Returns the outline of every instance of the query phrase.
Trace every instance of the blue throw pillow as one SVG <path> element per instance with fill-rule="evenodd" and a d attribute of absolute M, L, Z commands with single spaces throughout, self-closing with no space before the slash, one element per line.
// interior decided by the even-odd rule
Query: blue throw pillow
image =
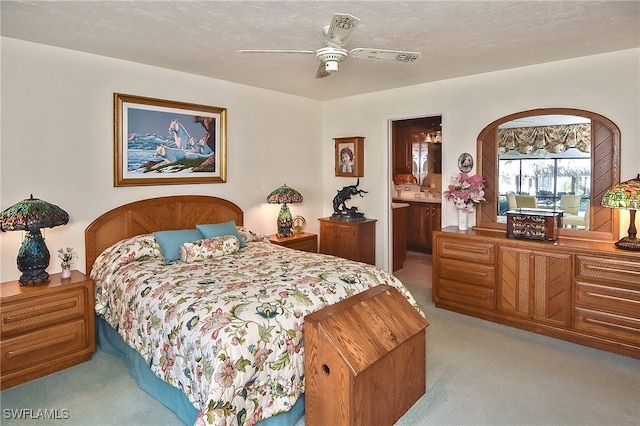
<path fill-rule="evenodd" d="M 154 236 L 161 249 L 165 261 L 169 262 L 180 259 L 179 248 L 182 244 L 202 239 L 204 237 L 198 229 L 187 229 L 185 230 L 175 230 L 154 232 Z"/>
<path fill-rule="evenodd" d="M 221 236 L 232 235 L 237 237 L 240 243 L 240 248 L 246 247 L 246 243 L 239 233 L 234 220 L 228 222 L 224 223 L 210 224 L 204 224 L 196 225 L 196 227 L 206 239 L 211 238 L 217 237 Z"/>

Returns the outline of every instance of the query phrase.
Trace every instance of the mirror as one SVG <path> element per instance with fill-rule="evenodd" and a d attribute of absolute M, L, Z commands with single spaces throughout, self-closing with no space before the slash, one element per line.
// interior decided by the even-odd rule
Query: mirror
<path fill-rule="evenodd" d="M 619 157 L 620 135 L 617 126 L 606 118 L 592 112 L 572 109 L 555 108 L 524 111 L 498 119 L 483 129 L 478 138 L 478 173 L 485 178 L 487 203 L 478 206 L 476 220 L 478 228 L 505 229 L 506 211 L 517 207 L 532 207 L 544 209 L 561 209 L 564 213 L 563 228 L 559 235 L 570 238 L 583 238 L 612 240 L 618 238 L 619 230 L 617 211 L 600 206 L 603 193 L 612 185 L 619 182 Z"/>

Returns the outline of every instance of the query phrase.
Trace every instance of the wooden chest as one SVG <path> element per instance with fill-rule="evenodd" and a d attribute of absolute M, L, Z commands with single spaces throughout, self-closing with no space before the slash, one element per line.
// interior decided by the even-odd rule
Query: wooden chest
<path fill-rule="evenodd" d="M 305 421 L 308 426 L 323 425 L 393 425 L 426 391 L 426 328 L 429 324 L 396 288 L 380 285 L 309 315 L 305 317 Z"/>

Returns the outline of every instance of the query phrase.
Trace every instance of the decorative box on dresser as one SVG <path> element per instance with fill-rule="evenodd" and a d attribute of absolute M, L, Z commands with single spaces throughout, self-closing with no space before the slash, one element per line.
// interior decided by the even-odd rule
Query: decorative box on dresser
<path fill-rule="evenodd" d="M 450 227 L 434 233 L 433 276 L 432 296 L 436 306 L 473 316 L 640 359 L 640 253 L 618 249 L 611 243 L 565 239 L 549 242 L 506 238 L 505 233 L 486 231 L 463 231 Z"/>
<path fill-rule="evenodd" d="M 376 220 L 368 219 L 353 221 L 348 221 L 336 220 L 329 218 L 320 218 L 320 253 L 333 255 L 356 261 L 372 264 L 375 264 L 375 226 Z"/>
<path fill-rule="evenodd" d="M 1 351 L 1 388 L 5 389 L 89 360 L 95 349 L 94 304 L 94 282 L 78 271 L 73 271 L 70 279 L 62 280 L 59 273 L 50 275 L 50 283 L 24 286 L 20 286 L 18 281 L 5 282 L 0 285 Z"/>
<path fill-rule="evenodd" d="M 317 253 L 318 249 L 317 234 L 302 232 L 300 233 L 295 233 L 290 237 L 279 237 L 275 234 L 270 235 L 269 239 L 271 243 L 290 248 L 308 252 Z"/>

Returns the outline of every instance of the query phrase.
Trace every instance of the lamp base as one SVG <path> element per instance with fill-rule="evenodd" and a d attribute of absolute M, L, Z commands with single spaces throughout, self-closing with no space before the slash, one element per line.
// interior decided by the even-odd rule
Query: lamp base
<path fill-rule="evenodd" d="M 49 283 L 49 275 L 46 271 L 50 260 L 50 254 L 47 248 L 41 233 L 39 229 L 28 231 L 26 234 L 17 256 L 17 265 L 19 270 L 23 273 L 19 279 L 20 285 L 24 286 L 31 283 Z"/>
<path fill-rule="evenodd" d="M 23 273 L 19 279 L 20 286 L 25 286 L 29 284 L 45 283 L 49 283 L 50 279 L 49 275 L 46 271 L 42 270 L 36 271 L 28 271 Z"/>
<path fill-rule="evenodd" d="M 621 249 L 628 250 L 636 251 L 640 251 L 640 239 L 627 236 L 628 237 L 624 237 L 617 242 L 616 241 L 615 246 Z"/>
<path fill-rule="evenodd" d="M 293 219 L 290 211 L 286 203 L 282 205 L 278 216 L 277 223 L 277 237 L 289 237 L 293 236 L 292 229 L 293 223 Z"/>

